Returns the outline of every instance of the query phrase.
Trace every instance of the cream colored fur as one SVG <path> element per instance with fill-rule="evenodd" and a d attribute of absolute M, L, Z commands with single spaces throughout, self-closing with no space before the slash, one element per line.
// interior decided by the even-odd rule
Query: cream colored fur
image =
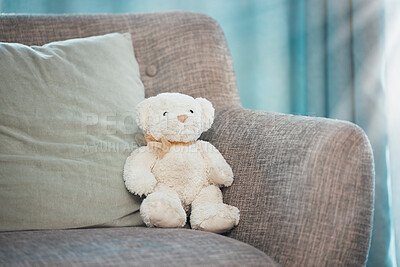
<path fill-rule="evenodd" d="M 137 108 L 137 122 L 146 135 L 151 135 L 156 141 L 165 138 L 173 144 L 166 154 L 161 157 L 157 151 L 149 146 L 141 147 L 136 150 L 127 158 L 124 169 L 124 178 L 127 189 L 132 193 L 142 196 L 147 196 L 142 203 L 140 210 L 141 216 L 146 225 L 152 227 L 183 227 L 186 222 L 186 212 L 191 211 L 190 222 L 192 228 L 219 233 L 227 231 L 239 223 L 239 210 L 235 207 L 224 204 L 222 200 L 222 194 L 219 187 L 232 185 L 233 179 L 232 170 L 218 150 L 208 142 L 197 140 L 203 132 L 210 128 L 214 118 L 214 110 L 211 103 L 207 100 L 202 98 L 193 98 L 187 95 L 176 93 L 163 93 L 140 102 Z"/>

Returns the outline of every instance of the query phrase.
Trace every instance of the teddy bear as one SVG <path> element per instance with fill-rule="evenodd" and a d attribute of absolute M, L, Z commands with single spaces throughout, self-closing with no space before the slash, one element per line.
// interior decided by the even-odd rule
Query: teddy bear
<path fill-rule="evenodd" d="M 231 168 L 218 150 L 209 142 L 197 140 L 203 132 L 210 128 L 214 119 L 214 109 L 210 101 L 200 97 L 196 98 L 180 93 L 163 93 L 146 99 L 139 103 L 136 108 L 137 114 L 136 118 L 138 126 L 143 130 L 147 145 L 134 150 L 125 162 L 123 174 L 125 185 L 128 191 L 139 196 L 146 196 L 140 207 L 141 218 L 148 227 L 155 227 L 172 228 L 185 226 L 189 211 L 191 228 L 210 232 L 221 233 L 228 231 L 238 224 L 240 215 L 238 208 L 223 203 L 223 199 L 220 187 L 232 185 L 233 179 L 233 173 Z"/>

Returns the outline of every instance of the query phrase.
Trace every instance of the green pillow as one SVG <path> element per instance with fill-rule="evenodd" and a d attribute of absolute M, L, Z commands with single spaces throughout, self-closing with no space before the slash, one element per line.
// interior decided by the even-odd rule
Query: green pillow
<path fill-rule="evenodd" d="M 55 42 L 40 46 L 29 46 L 13 43 L 0 43 L 0 191 L 0 230 L 59 229 L 98 226 L 125 226 L 143 224 L 138 213 L 140 199 L 132 195 L 125 189 L 122 174 L 125 159 L 136 146 L 133 134 L 138 129 L 135 121 L 134 106 L 144 98 L 144 88 L 140 79 L 138 63 L 135 58 L 130 33 L 113 33 L 105 35 Z"/>

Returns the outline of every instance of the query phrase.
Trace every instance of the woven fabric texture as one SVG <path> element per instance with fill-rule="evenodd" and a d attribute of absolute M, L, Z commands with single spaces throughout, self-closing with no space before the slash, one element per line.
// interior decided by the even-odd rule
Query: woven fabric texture
<path fill-rule="evenodd" d="M 245 110 L 241 108 L 230 55 L 222 32 L 214 20 L 200 14 L 181 12 L 126 15 L 63 16 L 5 16 L 0 18 L 0 41 L 21 42 L 30 45 L 71 38 L 102 34 L 110 32 L 131 32 L 147 97 L 165 91 L 186 93 L 195 97 L 202 96 L 212 101 L 217 110 L 214 125 L 202 138 L 211 142 L 219 149 L 234 169 L 235 183 L 224 191 L 225 202 L 237 206 L 241 212 L 240 225 L 228 235 L 261 249 L 283 266 L 364 265 L 369 246 L 372 214 L 374 172 L 371 148 L 365 134 L 355 125 L 344 122 L 319 118 L 312 118 Z"/>
<path fill-rule="evenodd" d="M 6 232 L 0 233 L 0 266 L 121 266 L 279 266 L 262 252 L 252 246 L 224 236 L 200 231 L 185 229 L 152 229 L 141 227 L 133 228 L 117 228 L 37 231 L 17 232 Z"/>
<path fill-rule="evenodd" d="M 364 264 L 369 247 L 372 217 L 373 197 L 373 161 L 371 148 L 365 133 L 356 125 L 342 121 L 320 118 L 314 118 L 246 110 L 240 108 L 219 111 L 213 127 L 201 137 L 215 145 L 231 165 L 235 176 L 235 183 L 224 191 L 224 202 L 237 206 L 241 212 L 241 222 L 229 235 L 234 238 L 255 246 L 284 266 L 359 266 Z"/>
<path fill-rule="evenodd" d="M 0 16 L 0 42 L 16 42 L 28 45 L 42 45 L 49 42 L 116 32 L 130 32 L 132 36 L 135 55 L 139 64 L 141 76 L 146 92 L 146 97 L 152 96 L 162 92 L 178 92 L 188 94 L 194 97 L 204 96 L 218 106 L 233 105 L 240 105 L 233 68 L 229 51 L 226 45 L 225 37 L 217 23 L 208 16 L 196 13 L 184 12 L 164 12 L 166 13 L 99 15 L 36 16 L 15 15 L 11 16 Z"/>

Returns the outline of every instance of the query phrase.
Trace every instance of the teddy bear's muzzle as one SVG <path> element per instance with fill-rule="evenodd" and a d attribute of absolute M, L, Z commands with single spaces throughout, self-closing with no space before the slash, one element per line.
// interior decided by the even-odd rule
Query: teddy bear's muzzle
<path fill-rule="evenodd" d="M 184 114 L 182 115 L 178 115 L 177 117 L 180 122 L 184 123 L 185 121 L 188 117 L 189 116 Z"/>

